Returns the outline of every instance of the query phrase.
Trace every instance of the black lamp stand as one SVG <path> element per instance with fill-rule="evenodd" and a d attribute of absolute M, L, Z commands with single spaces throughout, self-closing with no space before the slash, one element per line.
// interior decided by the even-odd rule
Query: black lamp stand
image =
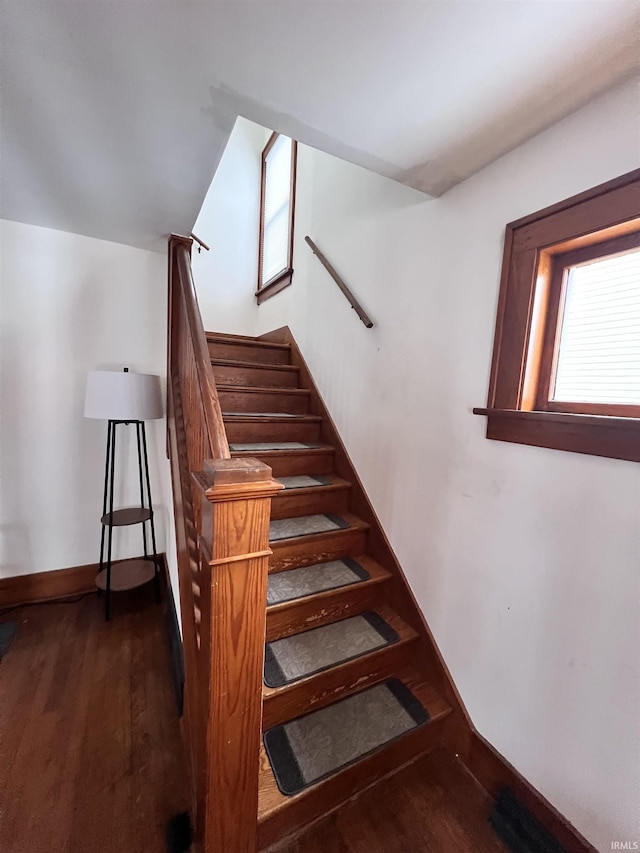
<path fill-rule="evenodd" d="M 132 589 L 154 579 L 157 598 L 160 602 L 160 578 L 151 495 L 145 426 L 144 421 L 108 420 L 108 427 L 106 457 L 100 556 L 100 569 L 96 581 L 97 587 L 105 592 L 105 621 L 110 619 L 111 592 Z M 134 425 L 136 429 L 140 495 L 140 506 L 114 510 L 114 482 L 117 426 Z M 144 559 L 126 560 L 112 565 L 112 548 L 113 528 L 132 524 L 142 524 Z M 152 557 L 148 552 L 146 521 L 150 523 Z M 106 562 L 105 557 L 105 535 L 106 539 Z"/>

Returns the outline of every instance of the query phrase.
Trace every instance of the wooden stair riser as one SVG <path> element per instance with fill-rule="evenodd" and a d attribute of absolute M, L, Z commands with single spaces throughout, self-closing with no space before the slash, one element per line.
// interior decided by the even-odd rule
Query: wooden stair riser
<path fill-rule="evenodd" d="M 310 449 L 306 450 L 267 452 L 261 453 L 253 451 L 239 452 L 232 452 L 232 456 L 249 457 L 258 459 L 271 467 L 274 478 L 289 476 L 304 475 L 321 475 L 330 474 L 333 469 L 333 450 Z"/>
<path fill-rule="evenodd" d="M 425 726 L 412 731 L 395 741 L 392 747 L 382 748 L 326 780 L 306 789 L 295 797 L 287 798 L 271 787 L 261 787 L 259 804 L 258 849 L 264 849 L 299 828 L 324 815 L 385 776 L 396 771 L 402 766 L 443 745 L 444 730 L 438 717 Z M 262 768 L 261 781 L 271 773 L 266 754 L 262 747 L 260 759 Z"/>
<path fill-rule="evenodd" d="M 366 550 L 367 529 L 348 528 L 310 536 L 271 542 L 270 546 L 273 552 L 269 560 L 269 571 L 278 571 L 296 567 L 311 565 L 316 563 L 356 556 Z"/>
<path fill-rule="evenodd" d="M 217 385 L 230 385 L 249 386 L 253 385 L 261 387 L 269 386 L 294 388 L 298 386 L 298 371 L 288 366 L 247 366 L 239 364 L 222 364 L 213 360 L 212 363 L 215 380 Z"/>
<path fill-rule="evenodd" d="M 226 386 L 221 386 L 218 390 L 220 405 L 223 412 L 281 412 L 291 414 L 307 414 L 309 409 L 309 395 L 300 391 L 281 389 L 248 389 L 246 385 L 244 390 Z"/>
<path fill-rule="evenodd" d="M 229 339 L 216 340 L 215 336 L 207 335 L 207 341 L 209 354 L 212 359 L 221 359 L 278 364 L 291 364 L 290 350 L 289 346 L 269 346 L 255 342 L 240 341 L 233 341 Z"/>
<path fill-rule="evenodd" d="M 328 513 L 340 514 L 348 511 L 349 485 L 344 486 L 320 486 L 316 489 L 284 489 L 271 503 L 271 518 L 275 520 L 285 518 Z"/>
<path fill-rule="evenodd" d="M 235 418 L 225 418 L 225 425 L 228 442 L 293 441 L 308 443 L 320 443 L 320 423 L 312 421 L 282 420 L 270 422 L 242 420 Z"/>
<path fill-rule="evenodd" d="M 274 689 L 265 688 L 263 704 L 263 730 L 288 721 L 307 713 L 328 706 L 339 700 L 393 676 L 400 666 L 409 662 L 416 639 L 415 635 L 410 638 L 381 648 L 355 659 L 285 687 Z"/>
<path fill-rule="evenodd" d="M 391 579 L 388 575 L 385 579 L 354 584 L 267 608 L 266 639 L 271 641 L 340 620 L 370 610 L 374 610 L 381 601 L 386 601 Z"/>

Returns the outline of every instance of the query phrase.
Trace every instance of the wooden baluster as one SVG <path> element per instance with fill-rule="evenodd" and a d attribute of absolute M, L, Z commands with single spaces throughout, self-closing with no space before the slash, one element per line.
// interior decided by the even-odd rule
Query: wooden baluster
<path fill-rule="evenodd" d="M 199 773 L 197 799 L 197 835 L 201 851 L 223 851 L 227 853 L 252 853 L 256 848 L 258 793 L 259 747 L 261 732 L 262 691 L 269 547 L 270 498 L 283 487 L 271 477 L 271 468 L 255 459 L 207 460 L 202 473 L 193 477 L 203 494 L 200 548 L 209 570 L 208 588 L 202 594 L 202 666 L 208 666 L 208 692 L 203 711 L 206 722 L 206 757 Z"/>

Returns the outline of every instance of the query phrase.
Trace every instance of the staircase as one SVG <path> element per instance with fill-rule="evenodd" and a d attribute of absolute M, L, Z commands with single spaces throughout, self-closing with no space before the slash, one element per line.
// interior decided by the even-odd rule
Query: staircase
<path fill-rule="evenodd" d="M 434 748 L 447 744 L 453 751 L 464 726 L 459 701 L 401 571 L 300 354 L 287 329 L 266 340 L 210 333 L 206 337 L 231 456 L 263 461 L 285 488 L 271 500 L 270 546 L 267 609 L 258 818 L 258 845 L 262 849 L 339 805 L 374 782 Z"/>
<path fill-rule="evenodd" d="M 441 790 L 455 825 L 465 833 L 462 791 L 479 784 L 487 803 L 496 802 L 495 826 L 523 850 L 595 853 L 594 848 L 474 729 L 405 578 L 290 331 L 286 327 L 258 338 L 204 333 L 191 268 L 191 239 L 171 234 L 168 255 L 167 453 L 171 467 L 182 630 L 184 673 L 183 739 L 190 778 L 190 808 L 196 853 L 255 853 L 275 846 L 426 753 L 414 777 L 439 764 L 458 768 Z M 417 825 L 428 828 L 432 811 L 407 791 Z M 386 830 L 406 841 L 403 825 L 386 825 Z M 389 782 L 370 793 L 384 799 Z M 447 849 L 430 843 L 406 849 Z M 338 849 L 373 849 L 358 839 L 356 846 Z M 440 787 L 437 776 L 428 780 L 432 789 Z M 301 849 L 295 839 L 286 852 Z"/>

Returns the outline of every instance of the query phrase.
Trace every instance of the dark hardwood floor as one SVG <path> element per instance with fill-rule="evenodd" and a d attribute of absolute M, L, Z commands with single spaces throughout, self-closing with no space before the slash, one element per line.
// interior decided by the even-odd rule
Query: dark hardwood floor
<path fill-rule="evenodd" d="M 0 665 L 0 851 L 6 853 L 161 853 L 165 850 L 165 829 L 168 818 L 187 807 L 185 772 L 175 699 L 170 678 L 168 645 L 161 607 L 155 604 L 150 587 L 114 597 L 112 622 L 104 623 L 101 603 L 94 594 L 74 604 L 53 604 L 25 607 L 0 617 L 0 621 L 17 621 L 18 630 Z"/>
<path fill-rule="evenodd" d="M 436 750 L 363 794 L 289 843 L 271 848 L 279 853 L 508 853 L 508 849 L 494 833 L 488 822 L 491 800 L 458 761 L 443 750 Z"/>
<path fill-rule="evenodd" d="M 0 665 L 0 853 L 164 853 L 167 819 L 187 807 L 185 768 L 169 668 L 168 648 L 162 611 L 149 588 L 114 597 L 113 622 L 104 623 L 101 604 L 94 595 L 72 604 L 36 605 L 0 616 L 0 622 L 17 621 L 19 629 Z M 487 823 L 491 801 L 455 759 L 438 750 L 360 796 L 292 841 L 276 847 L 280 853 L 503 853 L 507 851 Z"/>

